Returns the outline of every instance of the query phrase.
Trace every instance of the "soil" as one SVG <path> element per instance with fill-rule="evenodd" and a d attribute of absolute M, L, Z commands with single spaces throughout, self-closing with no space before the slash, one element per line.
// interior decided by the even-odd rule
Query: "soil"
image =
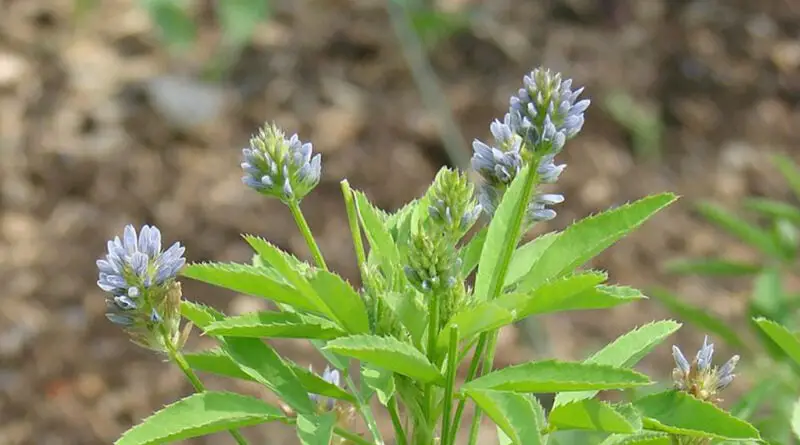
<path fill-rule="evenodd" d="M 176 369 L 133 344 L 106 319 L 94 263 L 108 240 L 128 224 L 158 224 L 167 240 L 184 242 L 189 260 L 247 261 L 250 253 L 239 233 L 256 233 L 305 259 L 309 254 L 286 209 L 240 185 L 239 150 L 264 120 L 274 121 L 312 142 L 323 155 L 323 181 L 302 205 L 330 265 L 352 281 L 357 276 L 338 184 L 342 177 L 389 211 L 422 194 L 440 166 L 451 163 L 438 134 L 438 114 L 426 110 L 381 0 L 274 0 L 271 20 L 260 27 L 223 84 L 207 85 L 192 80 L 220 35 L 205 2 L 197 2 L 196 15 L 201 24 L 196 47 L 180 56 L 170 55 L 159 42 L 147 15 L 131 0 L 109 0 L 77 17 L 69 0 L 0 0 L 0 284 L 0 444 L 109 444 L 134 423 L 191 390 Z M 721 255 L 746 259 L 755 253 L 711 227 L 691 211 L 693 203 L 707 198 L 732 207 L 746 194 L 789 199 L 790 193 L 769 162 L 769 153 L 787 153 L 800 161 L 800 4 L 792 0 L 604 0 L 494 1 L 439 0 L 435 6 L 446 11 L 478 10 L 473 22 L 430 45 L 429 54 L 463 139 L 487 138 L 489 121 L 500 116 L 524 74 L 539 64 L 565 72 L 594 100 L 584 129 L 559 158 L 570 166 L 554 189 L 567 196 L 557 218 L 541 230 L 559 229 L 578 218 L 659 191 L 674 191 L 684 198 L 591 263 L 609 272 L 611 281 L 638 287 L 665 286 L 730 320 L 738 320 L 749 291 L 748 283 L 665 276 L 662 263 L 675 257 Z M 576 313 L 544 319 L 550 349 L 534 353 L 514 329 L 504 335 L 498 362 L 504 364 L 544 355 L 576 360 L 636 325 L 670 316 L 654 302 L 647 301 L 609 311 Z M 658 159 L 641 156 L 640 143 L 606 105 L 608 96 L 621 90 L 652 113 L 663 130 Z M 233 313 L 263 308 L 264 302 L 187 282 L 184 294 Z M 280 426 L 247 430 L 254 443 L 294 443 L 290 429 Z M 671 374 L 667 344 L 642 363 L 642 369 L 663 380 Z M 302 363 L 321 363 L 306 345 L 279 341 L 280 350 Z M 700 345 L 702 334 L 688 327 L 670 340 L 690 350 Z M 209 387 L 251 390 L 209 378 Z M 192 339 L 190 349 L 208 346 L 208 339 Z M 229 443 L 226 436 L 191 443 Z"/>

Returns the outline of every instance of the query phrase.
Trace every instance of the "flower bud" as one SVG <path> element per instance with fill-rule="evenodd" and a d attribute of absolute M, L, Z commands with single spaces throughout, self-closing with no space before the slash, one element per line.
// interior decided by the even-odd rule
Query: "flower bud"
<path fill-rule="evenodd" d="M 282 130 L 273 124 L 263 127 L 258 134 L 251 138 L 250 147 L 242 149 L 243 157 L 242 168 L 245 174 L 242 178 L 244 184 L 265 195 L 276 197 L 285 202 L 299 201 L 318 185 L 321 175 L 321 154 L 312 155 L 312 143 L 302 143 L 296 134 L 287 139 Z"/>
<path fill-rule="evenodd" d="M 702 346 L 691 363 L 685 357 L 680 349 L 676 346 L 672 346 L 672 353 L 676 366 L 672 374 L 675 387 L 680 390 L 688 393 L 697 398 L 714 402 L 719 400 L 715 396 L 731 384 L 735 376 L 733 372 L 740 356 L 735 355 L 720 368 L 712 367 L 712 361 L 715 345 L 708 343 L 707 335 Z"/>

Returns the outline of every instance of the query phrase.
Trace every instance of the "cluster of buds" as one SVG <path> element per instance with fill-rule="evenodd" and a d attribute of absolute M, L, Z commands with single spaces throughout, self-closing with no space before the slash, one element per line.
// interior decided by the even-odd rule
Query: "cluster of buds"
<path fill-rule="evenodd" d="M 426 195 L 428 202 L 428 215 L 431 221 L 442 231 L 454 239 L 460 239 L 475 223 L 481 212 L 481 206 L 476 203 L 474 196 L 474 187 L 466 175 L 455 170 L 443 168 L 437 175 Z"/>
<path fill-rule="evenodd" d="M 321 154 L 312 155 L 312 143 L 302 143 L 296 134 L 286 139 L 283 131 L 274 124 L 265 125 L 256 135 L 251 138 L 250 147 L 242 149 L 243 159 L 241 166 L 244 172 L 242 180 L 245 185 L 265 195 L 279 198 L 284 202 L 298 202 L 317 186 L 321 176 Z"/>
<path fill-rule="evenodd" d="M 185 263 L 184 248 L 177 242 L 163 252 L 159 228 L 144 225 L 138 234 L 131 224 L 124 228 L 122 239 L 117 236 L 107 243 L 107 255 L 96 262 L 99 272 L 98 286 L 109 295 L 106 299 L 107 309 L 106 317 L 113 323 L 123 327 L 138 345 L 163 352 L 168 347 L 180 348 L 185 341 L 189 326 L 182 333 L 180 329 L 180 314 L 181 288 L 175 277 Z"/>
<path fill-rule="evenodd" d="M 720 401 L 716 396 L 732 383 L 735 376 L 733 372 L 740 356 L 734 355 L 721 367 L 712 367 L 712 361 L 714 350 L 714 345 L 708 342 L 708 338 L 706 335 L 702 346 L 691 363 L 685 357 L 677 346 L 672 346 L 672 352 L 676 367 L 673 371 L 672 378 L 676 389 L 686 392 L 699 399 L 714 402 Z"/>
<path fill-rule="evenodd" d="M 523 79 L 523 86 L 516 95 L 511 97 L 509 109 L 502 122 L 497 120 L 489 126 L 495 143 L 494 147 L 476 139 L 473 144 L 472 168 L 483 178 L 478 190 L 478 199 L 483 209 L 489 216 L 493 215 L 507 188 L 524 166 L 534 164 L 537 183 L 555 183 L 565 166 L 554 163 L 555 157 L 563 148 L 567 140 L 575 136 L 583 128 L 584 114 L 590 103 L 589 99 L 577 100 L 584 88 L 573 90 L 571 79 L 563 80 L 560 74 L 537 68 Z M 539 194 L 528 205 L 527 223 L 553 219 L 557 214 L 547 206 L 563 202 L 563 195 Z"/>

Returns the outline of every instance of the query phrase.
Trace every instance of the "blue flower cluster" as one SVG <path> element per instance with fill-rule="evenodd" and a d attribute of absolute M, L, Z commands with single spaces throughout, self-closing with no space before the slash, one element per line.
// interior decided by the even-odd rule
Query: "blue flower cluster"
<path fill-rule="evenodd" d="M 676 367 L 673 371 L 673 380 L 677 389 L 684 391 L 704 400 L 712 399 L 718 393 L 730 385 L 735 377 L 734 370 L 740 358 L 737 354 L 732 357 L 720 368 L 711 368 L 714 351 L 714 344 L 708 342 L 708 336 L 705 336 L 703 344 L 691 363 L 687 360 L 680 349 L 673 345 L 672 352 Z"/>
<path fill-rule="evenodd" d="M 143 225 L 138 235 L 133 225 L 127 225 L 124 229 L 122 239 L 118 236 L 107 243 L 107 255 L 96 262 L 99 272 L 98 286 L 111 295 L 107 299 L 108 311 L 107 318 L 115 324 L 128 327 L 133 325 L 142 308 L 150 307 L 148 316 L 152 322 L 160 322 L 161 316 L 152 303 L 145 300 L 151 289 L 159 289 L 159 292 L 165 292 L 166 288 L 185 264 L 184 252 L 185 248 L 177 242 L 163 252 L 160 230 L 153 226 Z"/>
<path fill-rule="evenodd" d="M 589 99 L 578 100 L 583 88 L 572 90 L 572 79 L 563 80 L 560 73 L 553 73 L 549 70 L 537 69 L 523 78 L 523 87 L 510 100 L 510 106 L 502 121 L 496 120 L 489 126 L 496 145 L 491 146 L 479 140 L 473 142 L 472 168 L 481 175 L 482 181 L 478 189 L 478 198 L 482 208 L 492 217 L 508 186 L 528 162 L 536 163 L 537 183 L 555 183 L 566 166 L 555 164 L 555 157 L 563 148 L 567 140 L 575 136 L 583 128 L 584 114 L 590 103 Z M 557 213 L 547 207 L 564 201 L 563 195 L 538 194 L 529 205 L 527 216 L 529 221 L 545 221 L 554 218 Z"/>

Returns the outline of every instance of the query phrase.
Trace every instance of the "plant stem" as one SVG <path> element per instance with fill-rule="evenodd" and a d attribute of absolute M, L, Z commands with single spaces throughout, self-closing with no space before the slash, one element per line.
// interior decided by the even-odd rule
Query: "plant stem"
<path fill-rule="evenodd" d="M 366 276 L 364 268 L 367 262 L 366 255 L 358 220 L 358 215 L 353 196 L 353 192 L 346 178 L 340 182 L 343 195 L 350 228 L 359 269 L 362 277 L 364 283 Z"/>
<path fill-rule="evenodd" d="M 205 385 L 201 382 L 188 363 L 182 353 L 173 346 L 170 341 L 167 341 L 167 351 L 172 361 L 174 361 L 182 371 L 190 382 L 196 391 L 196 392 L 201 393 L 206 391 Z M 237 444 L 242 445 L 248 445 L 247 441 L 237 429 L 230 429 L 229 431 L 230 435 L 234 438 Z"/>
<path fill-rule="evenodd" d="M 407 441 L 406 436 L 399 413 L 398 406 L 397 398 L 393 395 L 392 397 L 387 405 L 395 431 L 395 439 L 397 445 L 407 445 Z"/>
<path fill-rule="evenodd" d="M 313 236 L 310 228 L 300 208 L 299 202 L 293 200 L 288 203 L 288 205 L 297 225 L 309 248 L 317 266 L 325 270 L 329 270 L 327 266 L 317 243 Z"/>
<path fill-rule="evenodd" d="M 450 334 L 447 361 L 447 368 L 443 411 L 442 415 L 443 421 L 441 437 L 442 442 L 446 445 L 449 436 L 451 423 L 451 413 L 453 392 L 455 385 L 457 370 L 459 361 L 457 348 L 458 344 L 458 326 L 449 329 Z"/>
<path fill-rule="evenodd" d="M 465 380 L 466 383 L 475 377 L 480 361 L 475 359 L 475 357 L 481 357 L 486 344 L 486 337 L 482 334 L 479 340 Z M 461 420 L 466 404 L 466 398 L 462 398 L 459 402 L 452 425 L 453 425 L 451 436 L 448 442 L 450 444 L 455 444 L 457 433 L 459 429 Z"/>
<path fill-rule="evenodd" d="M 379 444 L 383 444 L 377 423 L 370 410 L 368 404 L 364 401 L 358 388 L 355 384 L 350 375 L 349 372 L 345 372 L 344 375 L 347 386 L 353 394 L 356 399 L 358 405 L 358 409 L 373 437 Z"/>
<path fill-rule="evenodd" d="M 487 297 L 488 301 L 498 297 L 502 291 L 512 255 L 517 246 L 523 230 L 524 220 L 527 209 L 538 180 L 536 169 L 540 160 L 536 157 L 531 160 L 526 168 L 527 174 L 522 192 L 521 205 L 515 209 L 509 224 L 516 232 L 513 238 L 516 242 L 503 245 L 498 267 L 499 271 L 493 287 Z M 483 373 L 487 372 L 492 368 L 496 345 L 497 329 L 480 335 L 478 344 L 470 365 L 466 382 L 475 377 L 479 362 L 485 351 L 487 355 L 484 360 Z M 477 406 L 472 421 L 470 437 L 470 444 L 475 442 L 481 417 L 481 411 Z M 460 414 L 463 410 L 465 399 L 461 399 L 456 415 L 460 422 Z"/>
<path fill-rule="evenodd" d="M 315 240 L 308 224 L 297 201 L 290 201 L 288 205 L 299 229 L 303 236 L 313 256 L 317 266 L 327 271 L 328 269 L 318 245 Z M 374 439 L 381 444 L 383 444 L 377 424 L 369 409 L 369 407 L 364 401 L 348 372 L 344 372 L 347 384 L 357 400 L 359 411 L 363 417 Z"/>
<path fill-rule="evenodd" d="M 364 439 L 360 436 L 348 430 L 344 429 L 340 427 L 334 427 L 334 433 L 343 438 L 360 445 L 373 445 L 372 443 Z"/>
<path fill-rule="evenodd" d="M 439 327 L 439 304 L 440 296 L 435 293 L 428 294 L 428 310 L 429 316 L 427 354 L 428 358 L 431 363 L 436 363 L 436 350 Z M 424 386 L 425 407 L 427 420 L 428 425 L 435 425 L 435 412 L 436 410 L 433 384 L 429 383 Z M 428 432 L 431 442 L 433 437 L 433 431 Z"/>

